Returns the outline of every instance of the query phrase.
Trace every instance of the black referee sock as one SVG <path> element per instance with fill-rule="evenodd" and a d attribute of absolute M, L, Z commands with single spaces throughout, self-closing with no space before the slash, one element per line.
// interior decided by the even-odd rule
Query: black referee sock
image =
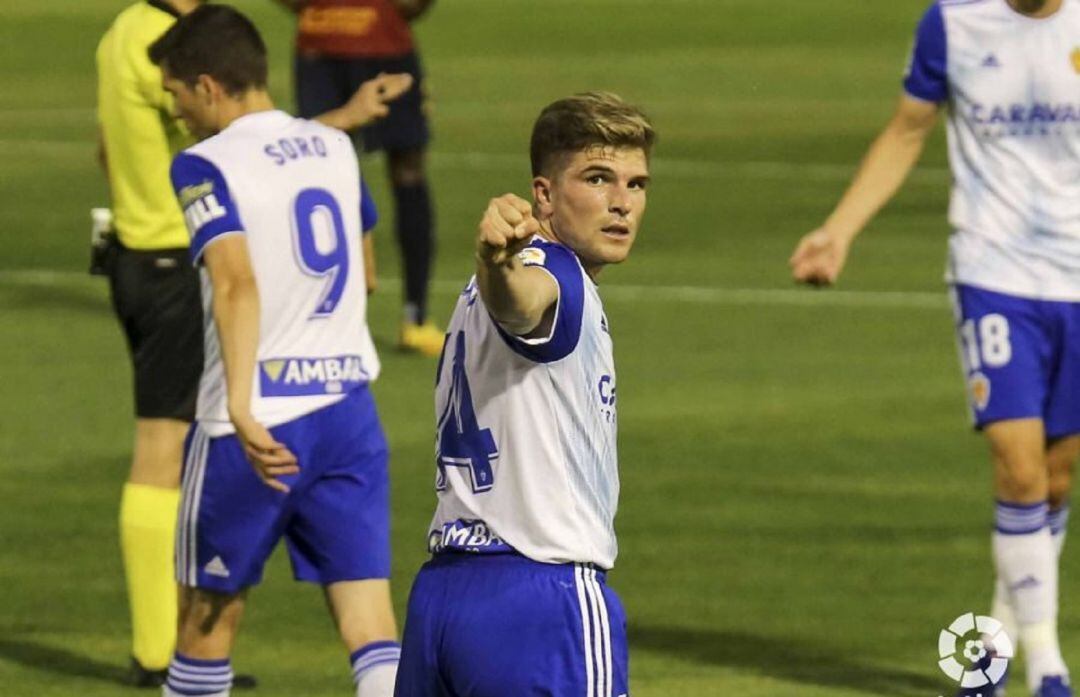
<path fill-rule="evenodd" d="M 404 286 L 407 320 L 419 324 L 425 322 L 430 271 L 434 253 L 433 217 L 430 193 L 426 182 L 414 185 L 393 186 L 396 209 L 396 223 L 398 240 L 401 250 L 404 269 Z"/>

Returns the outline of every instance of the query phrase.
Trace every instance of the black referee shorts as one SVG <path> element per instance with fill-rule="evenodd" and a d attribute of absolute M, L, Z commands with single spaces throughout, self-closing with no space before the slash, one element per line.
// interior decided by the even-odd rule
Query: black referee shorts
<path fill-rule="evenodd" d="M 190 421 L 194 419 L 199 380 L 203 366 L 203 323 L 198 273 L 191 264 L 187 249 L 143 251 L 119 247 L 109 276 L 113 308 L 124 330 L 133 364 L 135 413 L 138 418 L 166 418 Z"/>
<path fill-rule="evenodd" d="M 401 57 L 343 59 L 320 56 L 296 55 L 294 77 L 297 107 L 301 118 L 312 118 L 344 104 L 362 83 L 375 77 L 380 73 L 410 73 L 415 81 L 410 90 L 389 105 L 389 114 L 383 119 L 358 130 L 364 152 L 417 150 L 425 147 L 430 139 L 429 126 L 424 112 L 423 73 L 418 56 L 413 52 Z"/>

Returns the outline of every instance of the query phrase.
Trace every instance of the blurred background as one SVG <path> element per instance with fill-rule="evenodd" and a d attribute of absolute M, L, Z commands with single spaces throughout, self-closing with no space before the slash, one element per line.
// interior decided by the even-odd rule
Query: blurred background
<path fill-rule="evenodd" d="M 951 689 L 937 666 L 937 632 L 963 612 L 989 610 L 991 496 L 984 444 L 970 433 L 943 282 L 948 174 L 941 128 L 903 192 L 860 239 L 838 290 L 816 291 L 793 287 L 785 263 L 797 239 L 822 221 L 895 104 L 911 35 L 927 0 L 441 0 L 415 27 L 428 78 L 433 133 L 429 163 L 439 246 L 431 313 L 443 324 L 472 268 L 471 237 L 487 199 L 508 191 L 528 196 L 527 136 L 540 107 L 572 92 L 605 88 L 645 107 L 659 131 L 646 219 L 630 261 L 600 277 L 617 353 L 623 493 L 618 522 L 622 554 L 609 582 L 622 596 L 630 621 L 632 694 L 636 697 L 687 695 L 793 696 L 940 695 Z M 108 203 L 106 183 L 95 162 L 95 45 L 126 0 L 8 0 L 0 6 L 0 645 L 0 695 L 117 695 L 128 652 L 127 612 L 117 539 L 116 508 L 130 453 L 132 403 L 128 360 L 103 279 L 87 276 L 89 208 Z M 394 351 L 401 288 L 384 162 L 368 157 L 362 163 L 385 217 L 376 239 L 382 278 L 369 317 L 385 365 L 375 392 L 392 447 L 395 603 L 401 618 L 413 575 L 425 557 L 425 534 L 433 507 L 433 360 Z M 348 665 L 314 587 L 295 584 L 280 553 L 250 602 L 233 663 L 261 677 L 260 695 L 351 695 Z M 272 94 L 290 110 L 293 17 L 269 0 L 235 2 L 254 19 L 270 45 Z M 1063 561 L 1061 624 L 1066 660 L 1080 655 L 1077 556 L 1067 549 Z"/>

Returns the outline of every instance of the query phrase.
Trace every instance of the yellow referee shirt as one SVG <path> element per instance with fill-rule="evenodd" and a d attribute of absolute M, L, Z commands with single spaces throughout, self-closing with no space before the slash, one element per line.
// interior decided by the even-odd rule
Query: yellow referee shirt
<path fill-rule="evenodd" d="M 149 0 L 132 5 L 119 15 L 101 40 L 96 53 L 98 80 L 98 118 L 105 146 L 115 228 L 122 244 L 128 248 L 147 250 L 188 247 L 189 236 L 169 179 L 169 168 L 173 155 L 194 142 L 174 116 L 170 95 L 163 88 L 161 71 L 148 58 L 148 47 L 176 21 L 171 7 L 158 0 Z"/>

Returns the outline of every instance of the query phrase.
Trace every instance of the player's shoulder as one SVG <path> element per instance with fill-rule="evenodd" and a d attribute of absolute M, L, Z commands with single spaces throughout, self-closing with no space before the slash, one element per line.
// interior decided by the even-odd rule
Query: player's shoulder
<path fill-rule="evenodd" d="M 582 267 L 576 254 L 568 247 L 556 241 L 549 240 L 536 236 L 530 242 L 518 255 L 523 264 L 527 266 L 542 266 L 548 268 L 557 268 L 568 271 L 580 271 Z"/>

